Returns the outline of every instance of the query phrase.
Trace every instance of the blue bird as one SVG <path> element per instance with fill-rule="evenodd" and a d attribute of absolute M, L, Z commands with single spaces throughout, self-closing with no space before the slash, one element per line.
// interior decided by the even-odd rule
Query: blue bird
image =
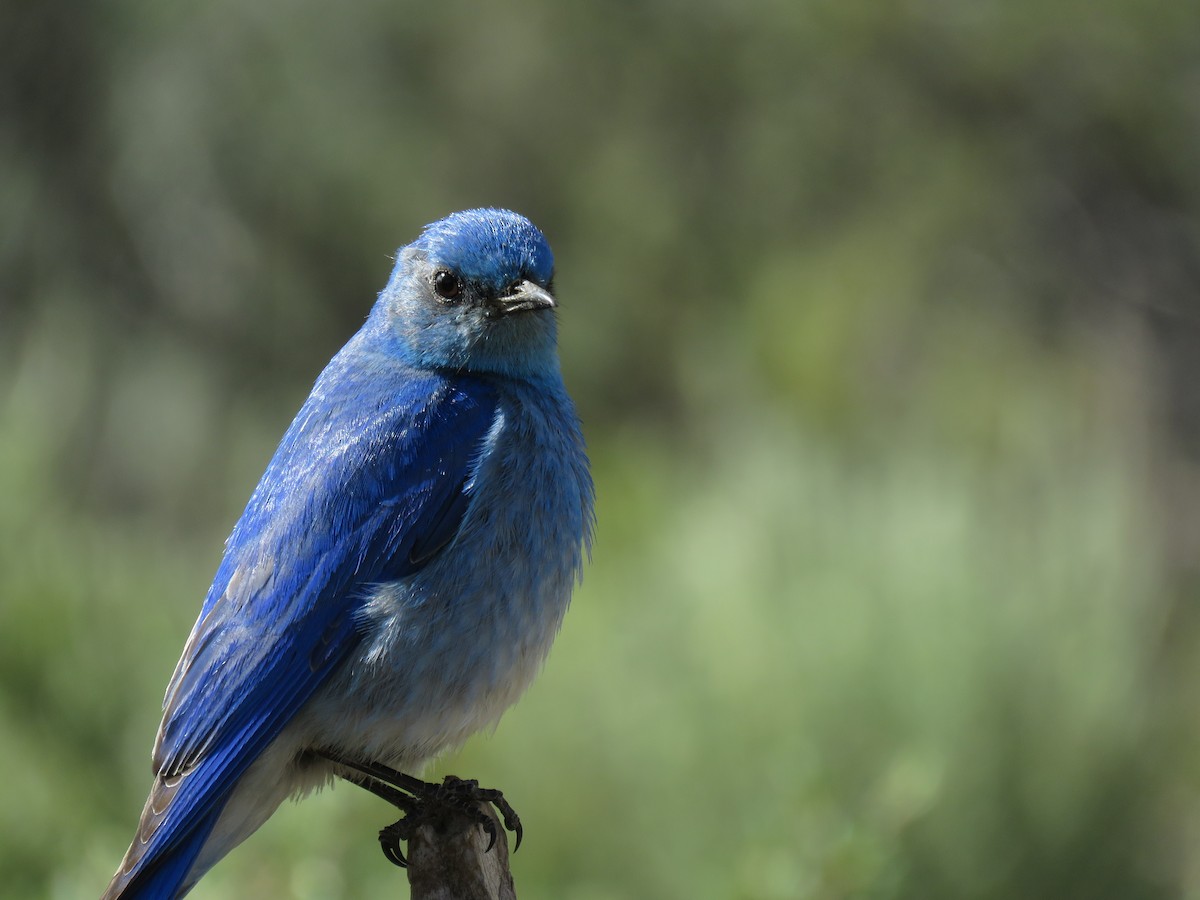
<path fill-rule="evenodd" d="M 594 492 L 577 417 L 559 372 L 552 253 L 542 233 L 524 217 L 503 209 L 461 211 L 426 227 L 417 240 L 400 250 L 390 278 L 362 328 L 328 364 L 285 435 L 226 544 L 225 552 L 168 688 L 153 754 L 154 782 L 132 844 L 104 896 L 106 900 L 181 897 L 221 858 L 261 826 L 285 798 L 303 794 L 340 776 L 391 798 L 387 782 L 493 724 L 529 685 L 547 655 L 590 547 Z"/>

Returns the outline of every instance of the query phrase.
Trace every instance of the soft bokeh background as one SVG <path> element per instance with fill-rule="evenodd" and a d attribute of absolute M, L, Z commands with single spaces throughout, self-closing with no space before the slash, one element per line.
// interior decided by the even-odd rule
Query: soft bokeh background
<path fill-rule="evenodd" d="M 504 787 L 528 826 L 513 868 L 522 898 L 1200 898 L 1200 4 L 1105 0 L 555 3 L 279 2 L 8 2 L 0 6 L 0 889 L 7 897 L 95 897 L 130 839 L 148 782 L 148 758 L 162 692 L 234 519 L 321 365 L 357 327 L 390 269 L 389 255 L 428 221 L 469 205 L 509 205 L 537 221 L 557 251 L 564 371 L 584 418 L 600 494 L 596 557 L 542 678 L 497 730 L 439 766 Z M 404 877 L 379 855 L 374 836 L 390 810 L 345 786 L 284 810 L 201 883 L 196 898 L 369 898 L 405 896 Z"/>

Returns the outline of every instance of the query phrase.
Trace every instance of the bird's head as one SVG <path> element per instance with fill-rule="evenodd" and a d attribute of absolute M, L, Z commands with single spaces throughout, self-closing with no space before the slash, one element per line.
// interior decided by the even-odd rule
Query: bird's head
<path fill-rule="evenodd" d="M 553 255 L 542 233 L 524 217 L 505 209 L 479 209 L 458 212 L 427 226 L 417 240 L 399 251 L 393 272 L 371 315 L 370 326 L 382 330 L 397 353 L 406 361 L 424 368 L 441 368 L 529 377 L 557 370 L 555 300 L 552 295 Z"/>

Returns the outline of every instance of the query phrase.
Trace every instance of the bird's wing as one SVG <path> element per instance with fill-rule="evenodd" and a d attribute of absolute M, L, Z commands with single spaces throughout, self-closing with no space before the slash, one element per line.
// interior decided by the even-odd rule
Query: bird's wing
<path fill-rule="evenodd" d="M 166 862 L 175 846 L 195 844 L 194 824 L 213 820 L 235 782 L 358 641 L 355 614 L 371 585 L 402 578 L 425 565 L 455 537 L 470 499 L 472 470 L 480 447 L 496 417 L 496 397 L 486 382 L 410 374 L 401 381 L 355 374 L 348 367 L 340 373 L 327 371 L 289 430 L 228 542 L 224 558 L 167 692 L 154 758 L 163 803 L 148 803 L 138 837 L 143 849 L 126 869 L 148 870 Z"/>

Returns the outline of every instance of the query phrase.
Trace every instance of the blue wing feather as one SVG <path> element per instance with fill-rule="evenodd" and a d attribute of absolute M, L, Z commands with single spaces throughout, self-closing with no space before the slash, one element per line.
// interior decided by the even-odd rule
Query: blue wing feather
<path fill-rule="evenodd" d="M 199 854 L 219 815 L 221 808 L 217 808 L 201 819 L 192 823 L 190 828 L 172 848 L 169 856 L 156 858 L 154 866 L 146 865 L 131 873 L 126 889 L 131 894 L 136 890 L 137 896 L 145 898 L 174 898 Z"/>
<path fill-rule="evenodd" d="M 172 862 L 167 858 L 194 843 L 196 825 L 206 821 L 206 832 L 235 782 L 358 642 L 356 613 L 370 585 L 402 578 L 420 569 L 454 538 L 470 500 L 470 474 L 479 448 L 496 416 L 496 395 L 486 380 L 416 371 L 385 360 L 367 366 L 352 342 L 328 367 L 288 431 L 227 544 L 225 555 L 168 690 L 154 758 L 156 772 L 163 777 L 183 776 L 165 817 L 158 823 L 136 868 L 143 874 Z"/>

